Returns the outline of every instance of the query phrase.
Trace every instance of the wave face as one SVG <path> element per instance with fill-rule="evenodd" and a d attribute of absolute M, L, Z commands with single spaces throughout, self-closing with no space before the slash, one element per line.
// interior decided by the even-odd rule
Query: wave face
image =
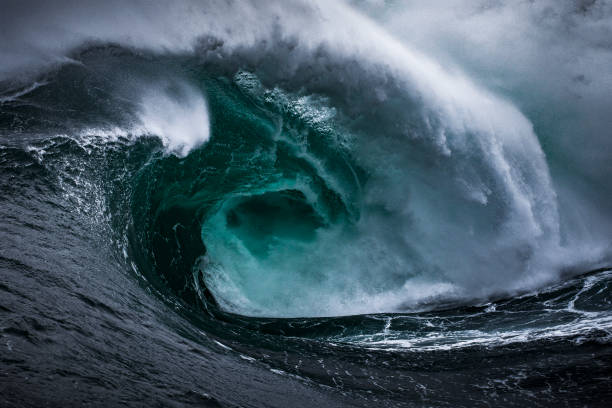
<path fill-rule="evenodd" d="M 0 23 L 7 29 L 0 71 L 0 167 L 2 245 L 0 249 L 2 336 L 8 353 L 1 359 L 7 378 L 0 381 L 6 405 L 25 406 L 69 401 L 134 405 L 154 399 L 164 405 L 310 405 L 450 406 L 547 404 L 598 405 L 610 394 L 611 275 L 609 154 L 600 153 L 611 147 L 605 136 L 610 68 L 577 76 L 549 35 L 557 28 L 554 17 L 543 32 L 526 22 L 522 30 L 542 57 L 513 49 L 525 61 L 522 69 L 497 66 L 498 53 L 483 45 L 460 54 L 453 40 L 459 34 L 471 45 L 483 40 L 465 32 L 465 24 L 478 24 L 499 42 L 509 12 L 536 20 L 545 11 L 538 5 L 476 7 L 452 1 L 461 18 L 438 7 L 388 2 L 267 2 L 95 3 L 62 1 L 25 6 L 9 2 Z M 570 7 L 551 4 L 548 10 L 585 36 L 566 45 L 581 55 L 589 45 L 594 65 L 605 63 L 612 54 L 598 43 L 612 12 L 599 1 Z M 539 57 L 558 62 L 553 80 L 541 78 Z M 57 381 L 57 397 L 48 393 L 50 382 Z M 436 30 L 438 19 L 447 23 L 445 30 Z"/>

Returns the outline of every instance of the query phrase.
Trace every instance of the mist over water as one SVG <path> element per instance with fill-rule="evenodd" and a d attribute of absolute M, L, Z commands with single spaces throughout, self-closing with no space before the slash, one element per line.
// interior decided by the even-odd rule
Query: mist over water
<path fill-rule="evenodd" d="M 572 405 L 609 392 L 610 284 L 612 213 L 610 172 L 612 88 L 611 6 L 605 1 L 554 2 L 456 1 L 265 1 L 60 2 L 5 2 L 0 20 L 0 159 L 4 197 L 1 260 L 5 343 L 11 353 L 16 336 L 33 345 L 58 341 L 39 321 L 81 307 L 64 299 L 76 299 L 101 314 L 80 316 L 79 326 L 91 327 L 98 318 L 114 321 L 88 336 L 95 339 L 117 332 L 115 325 L 154 342 L 163 338 L 167 361 L 177 360 L 188 376 L 192 362 L 179 351 L 182 343 L 205 361 L 206 391 L 163 397 L 181 404 L 241 405 L 253 384 L 243 376 L 244 392 L 230 397 L 224 384 L 240 372 L 266 383 L 270 374 L 282 376 L 281 386 L 295 383 L 304 405 L 314 396 L 333 405 L 379 403 L 388 406 L 489 404 L 514 405 L 556 400 L 544 388 L 573 393 Z M 37 347 L 1 361 L 18 375 L 13 361 L 41 360 Z M 62 296 L 50 295 L 47 282 L 21 278 L 36 275 L 59 278 Z M 461 367 L 476 357 L 484 360 L 481 373 L 467 376 Z M 7 380 L 13 405 L 26 402 L 22 388 Z M 77 339 L 63 350 L 91 346 L 103 359 L 108 350 Z M 165 381 L 160 374 L 146 371 L 149 385 Z M 507 363 L 486 363 L 498 353 L 509 356 Z M 129 349 L 139 342 L 112 337 Z M 274 387 L 259 391 L 258 407 Z M 443 390 L 440 382 L 458 383 L 457 389 Z M 39 365 L 55 370 L 51 357 Z M 371 368 L 361 357 L 373 352 Z M 135 363 L 155 358 L 136 354 Z M 33 289 L 42 294 L 23 302 Z M 269 403 L 281 406 L 287 401 L 281 397 Z M 129 367 L 119 376 L 139 373 Z M 582 375 L 582 384 L 567 380 Z M 60 306 L 47 307 L 57 297 Z"/>

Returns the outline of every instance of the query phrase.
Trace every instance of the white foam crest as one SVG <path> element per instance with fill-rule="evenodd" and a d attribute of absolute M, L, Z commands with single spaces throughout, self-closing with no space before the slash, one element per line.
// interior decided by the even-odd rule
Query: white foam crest
<path fill-rule="evenodd" d="M 357 59 L 364 72 L 386 70 L 394 77 L 405 80 L 408 88 L 425 101 L 429 115 L 438 116 L 443 129 L 436 134 L 444 136 L 444 127 L 459 135 L 474 131 L 494 140 L 502 149 L 517 149 L 519 144 L 528 144 L 532 151 L 531 158 L 536 164 L 539 191 L 550 190 L 539 147 L 528 122 L 513 106 L 483 91 L 461 74 L 447 72 L 439 64 L 401 43 L 371 21 L 341 2 L 269 1 L 263 6 L 260 2 L 245 1 L 234 5 L 218 1 L 209 2 L 205 6 L 191 1 L 152 4 L 138 1 L 126 5 L 110 1 L 107 5 L 78 4 L 61 14 L 53 11 L 62 5 L 53 5 L 53 10 L 42 9 L 27 16 L 17 15 L 28 24 L 19 27 L 14 21 L 7 22 L 8 32 L 43 54 L 62 54 L 85 41 L 111 41 L 158 51 L 191 52 L 203 37 L 218 38 L 227 54 L 253 46 L 256 55 L 269 53 L 281 41 L 295 41 L 297 46 L 284 59 L 285 67 L 276 67 L 279 76 L 289 77 L 299 67 L 312 62 L 312 54 L 323 48 L 329 49 L 329 54 L 320 60 L 324 64 L 331 58 Z M 166 98 L 158 96 L 149 96 L 151 103 L 146 102 L 143 111 L 149 126 L 162 133 L 170 148 L 183 153 L 191 137 L 199 138 L 190 129 L 180 129 L 180 123 L 172 119 L 173 114 L 163 115 L 164 111 L 177 112 L 188 117 L 192 115 Z M 516 176 L 507 175 L 507 157 L 491 151 L 492 163 L 505 178 L 518 215 L 534 225 L 533 229 L 537 234 L 538 226 L 523 198 L 528 193 L 517 187 Z M 49 32 L 23 31 L 30 24 L 35 25 L 38 14 L 45 14 L 45 26 Z M 82 17 L 91 14 L 91 8 L 99 10 L 96 19 Z M 443 137 L 439 142 L 446 153 L 450 151 Z M 176 136 L 183 131 L 190 135 L 179 141 Z M 345 76 L 347 83 L 361 80 Z M 378 94 L 385 96 L 384 89 L 377 89 Z M 66 36 L 67 29 L 77 35 Z"/>
<path fill-rule="evenodd" d="M 162 142 L 169 151 L 181 157 L 185 156 L 193 149 L 208 141 L 210 137 L 210 125 L 207 104 L 202 93 L 182 83 L 178 88 L 164 89 L 155 87 L 147 90 L 142 99 L 140 105 L 139 119 L 143 130 L 147 133 L 161 138 Z"/>
<path fill-rule="evenodd" d="M 207 142 L 210 137 L 210 123 L 207 103 L 202 91 L 186 83 L 174 81 L 172 83 L 156 84 L 149 84 L 141 96 L 137 107 L 136 116 L 132 123 L 120 126 L 112 126 L 85 128 L 71 135 L 61 135 L 74 139 L 85 149 L 89 149 L 90 144 L 118 142 L 122 140 L 132 142 L 142 137 L 156 137 L 160 139 L 168 153 L 174 154 L 180 157 L 184 157 L 191 151 Z"/>

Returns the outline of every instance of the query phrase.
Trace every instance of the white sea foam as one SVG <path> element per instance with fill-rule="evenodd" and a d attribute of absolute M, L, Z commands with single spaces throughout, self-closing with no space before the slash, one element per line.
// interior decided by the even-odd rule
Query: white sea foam
<path fill-rule="evenodd" d="M 140 106 L 139 119 L 143 130 L 147 133 L 161 138 L 167 149 L 181 157 L 185 156 L 193 149 L 208 141 L 210 137 L 210 125 L 207 104 L 202 92 L 183 84 L 177 88 L 163 89 L 152 88 L 148 89 L 142 98 Z"/>
<path fill-rule="evenodd" d="M 173 83 L 153 84 L 148 85 L 137 103 L 136 116 L 132 123 L 121 126 L 96 127 L 82 129 L 72 136 L 64 135 L 75 139 L 83 148 L 88 148 L 89 143 L 101 143 L 116 142 L 120 140 L 133 141 L 143 137 L 156 137 L 161 140 L 167 152 L 182 157 L 186 156 L 190 151 L 206 143 L 210 137 L 210 123 L 207 103 L 203 91 L 185 83 L 174 81 Z"/>
<path fill-rule="evenodd" d="M 607 312 L 583 317 L 570 323 L 543 326 L 539 328 L 517 329 L 491 331 L 475 330 L 461 330 L 430 333 L 426 335 L 415 336 L 411 338 L 405 338 L 405 333 L 401 333 L 396 337 L 387 335 L 386 338 L 380 339 L 385 333 L 371 335 L 357 336 L 335 340 L 349 343 L 358 344 L 366 348 L 378 349 L 411 351 L 416 352 L 458 349 L 477 346 L 482 347 L 496 347 L 519 343 L 526 343 L 541 340 L 550 340 L 566 338 L 575 338 L 576 343 L 582 341 L 581 336 L 588 336 L 591 331 L 604 331 L 608 334 L 600 340 L 607 342 L 612 341 L 612 317 Z"/>

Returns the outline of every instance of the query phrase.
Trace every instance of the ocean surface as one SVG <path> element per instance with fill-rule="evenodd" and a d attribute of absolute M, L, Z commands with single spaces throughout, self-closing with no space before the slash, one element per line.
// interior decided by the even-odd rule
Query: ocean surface
<path fill-rule="evenodd" d="M 410 2 L 204 2 L 109 4 L 62 2 L 32 4 L 33 9 L 8 1 L 0 69 L 0 407 L 142 406 L 177 407 L 486 407 L 606 407 L 612 397 L 612 162 L 610 68 L 574 75 L 581 63 L 562 58 L 539 36 L 529 37 L 515 52 L 540 45 L 557 64 L 553 74 L 543 74 L 535 60 L 516 57 L 525 69 L 497 65 L 485 44 L 471 54 L 427 34 L 453 51 L 445 53 L 403 26 L 436 28 L 431 16 L 446 16 L 440 8 L 419 15 Z M 550 6 L 572 30 L 585 29 L 584 43 L 567 43 L 570 51 L 587 50 L 612 14 L 605 2 L 585 2 L 584 9 Z M 600 43 L 588 51 L 593 65 L 612 57 L 607 45 Z M 494 17 L 486 7 L 477 17 L 481 30 Z"/>

